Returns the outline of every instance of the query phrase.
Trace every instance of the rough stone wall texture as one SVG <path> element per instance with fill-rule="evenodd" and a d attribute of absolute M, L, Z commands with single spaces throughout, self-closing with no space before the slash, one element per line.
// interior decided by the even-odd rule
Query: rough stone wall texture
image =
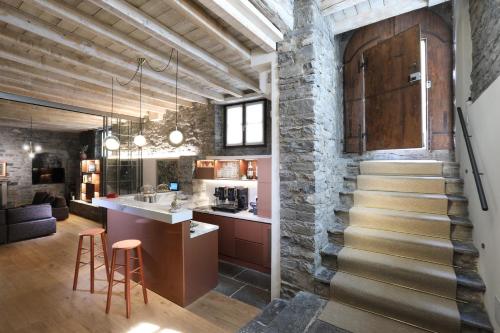
<path fill-rule="evenodd" d="M 300 290 L 315 291 L 314 273 L 321 264 L 320 250 L 327 244 L 327 229 L 333 225 L 335 217 L 334 207 L 338 201 L 338 195 L 342 187 L 342 176 L 346 162 L 342 157 L 342 121 L 340 56 L 338 47 L 339 43 L 331 34 L 330 20 L 321 15 L 319 0 L 296 0 L 294 10 L 295 28 L 286 34 L 283 42 L 278 45 L 279 84 L 280 94 L 280 148 L 281 214 L 281 252 L 282 296 L 289 296 Z"/>
<path fill-rule="evenodd" d="M 471 92 L 473 100 L 476 100 L 481 94 L 500 74 L 500 4 L 498 0 L 470 0 L 469 6 L 472 40 L 472 57 L 473 63 L 471 76 L 472 82 Z"/>
<path fill-rule="evenodd" d="M 266 130 L 265 134 L 266 142 L 266 146 L 250 147 L 230 147 L 228 148 L 224 147 L 224 106 L 218 105 L 215 106 L 215 154 L 219 156 L 230 156 L 253 155 L 271 155 L 271 102 L 268 100 L 266 115 Z"/>
<path fill-rule="evenodd" d="M 8 200 L 9 207 L 32 203 L 33 196 L 36 191 L 45 190 L 55 194 L 64 196 L 68 199 L 70 192 L 76 192 L 79 175 L 79 160 L 80 138 L 78 133 L 67 133 L 33 130 L 33 141 L 41 145 L 44 153 L 48 153 L 57 158 L 65 169 L 66 184 L 46 184 L 32 185 L 32 162 L 27 153 L 22 150 L 22 144 L 26 142 L 29 135 L 29 129 L 25 129 L 8 127 L 0 127 L 0 161 L 7 161 L 7 170 L 9 175 Z"/>
<path fill-rule="evenodd" d="M 214 128 L 214 105 L 194 104 L 192 108 L 184 107 L 179 107 L 178 126 L 179 130 L 184 134 L 185 139 L 182 145 L 178 147 L 171 146 L 168 139 L 169 133 L 175 129 L 175 112 L 166 112 L 162 121 L 147 121 L 144 125 L 144 135 L 148 138 L 148 143 L 143 149 L 144 152 L 148 151 L 155 152 L 174 152 L 183 155 L 197 155 L 201 156 L 214 154 L 215 148 L 215 143 L 214 139 L 215 135 Z"/>

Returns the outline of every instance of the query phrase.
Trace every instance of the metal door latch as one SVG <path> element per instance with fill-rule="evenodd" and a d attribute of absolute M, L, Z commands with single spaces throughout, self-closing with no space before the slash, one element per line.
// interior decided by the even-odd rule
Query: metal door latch
<path fill-rule="evenodd" d="M 421 73 L 419 72 L 414 72 L 416 73 L 411 73 L 409 76 L 409 83 L 411 83 L 421 80 Z"/>

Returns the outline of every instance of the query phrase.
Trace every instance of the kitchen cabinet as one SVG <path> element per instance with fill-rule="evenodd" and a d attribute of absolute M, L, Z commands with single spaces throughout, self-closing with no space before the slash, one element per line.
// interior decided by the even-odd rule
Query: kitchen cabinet
<path fill-rule="evenodd" d="M 228 261 L 250 268 L 265 272 L 270 272 L 271 248 L 271 224 L 259 222 L 205 213 L 193 211 L 193 220 L 213 224 L 219 226 L 219 258 Z"/>
<path fill-rule="evenodd" d="M 258 215 L 262 217 L 271 218 L 272 202 L 271 164 L 271 158 L 263 158 L 257 160 L 258 170 L 258 183 L 257 187 L 258 207 Z"/>

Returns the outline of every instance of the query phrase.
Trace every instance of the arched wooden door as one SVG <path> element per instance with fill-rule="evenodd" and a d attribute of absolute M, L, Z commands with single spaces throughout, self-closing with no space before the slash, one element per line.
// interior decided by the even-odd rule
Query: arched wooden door
<path fill-rule="evenodd" d="M 367 150 L 409 148 L 418 148 L 422 141 L 421 120 L 421 101 L 419 91 L 420 83 L 404 85 L 401 78 L 409 79 L 409 73 L 394 73 L 395 77 L 391 77 L 392 70 L 380 67 L 390 67 L 390 62 L 384 62 L 384 53 L 386 58 L 393 52 L 404 54 L 397 48 L 404 44 L 407 59 L 414 58 L 419 50 L 418 41 L 413 40 L 411 45 L 403 43 L 395 37 L 405 35 L 415 29 L 413 36 L 407 36 L 409 40 L 414 39 L 416 29 L 420 26 L 420 38 L 426 39 L 427 51 L 427 77 L 430 87 L 427 92 L 427 137 L 426 147 L 432 149 L 453 149 L 452 126 L 452 47 L 451 30 L 441 17 L 426 8 L 376 23 L 358 30 L 351 38 L 344 53 L 344 92 L 345 152 L 361 152 Z M 414 72 L 419 72 L 418 60 Z"/>

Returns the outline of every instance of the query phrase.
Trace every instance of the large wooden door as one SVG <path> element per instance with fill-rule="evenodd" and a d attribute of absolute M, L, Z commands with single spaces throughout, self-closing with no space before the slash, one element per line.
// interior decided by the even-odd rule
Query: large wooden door
<path fill-rule="evenodd" d="M 364 70 L 365 126 L 366 150 L 416 148 L 423 147 L 422 126 L 422 109 L 420 67 L 420 27 L 417 25 L 391 38 L 385 40 L 363 52 Z"/>

